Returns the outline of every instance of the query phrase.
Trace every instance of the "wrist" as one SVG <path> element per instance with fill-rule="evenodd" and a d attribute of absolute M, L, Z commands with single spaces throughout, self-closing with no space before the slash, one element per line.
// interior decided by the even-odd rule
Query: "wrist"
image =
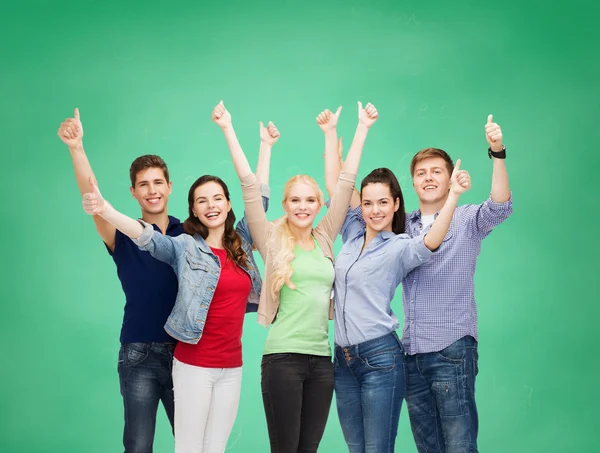
<path fill-rule="evenodd" d="M 458 201 L 460 197 L 461 193 L 455 192 L 455 191 L 451 189 L 449 193 L 449 197 L 448 198 L 450 202 L 456 204 Z"/>
<path fill-rule="evenodd" d="M 370 126 L 367 126 L 366 124 L 359 122 L 358 126 L 357 127 L 357 132 L 362 132 L 366 134 L 368 133 Z"/>
<path fill-rule="evenodd" d="M 500 144 L 496 144 L 490 145 L 490 149 L 494 152 L 499 152 L 503 150 L 504 148 L 504 146 L 501 142 Z"/>
<path fill-rule="evenodd" d="M 83 147 L 82 143 L 77 143 L 79 144 L 69 146 L 69 151 L 72 153 L 81 152 L 83 151 Z"/>
<path fill-rule="evenodd" d="M 334 127 L 330 128 L 327 129 L 323 131 L 325 136 L 333 136 L 337 137 L 337 130 L 335 125 Z"/>

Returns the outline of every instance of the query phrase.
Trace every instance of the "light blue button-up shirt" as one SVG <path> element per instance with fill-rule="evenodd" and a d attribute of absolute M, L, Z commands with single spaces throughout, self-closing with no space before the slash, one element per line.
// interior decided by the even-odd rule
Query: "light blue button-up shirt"
<path fill-rule="evenodd" d="M 411 270 L 430 259 L 433 254 L 425 245 L 423 235 L 413 238 L 405 234 L 395 234 L 391 232 L 380 232 L 367 246 L 361 254 L 365 239 L 365 226 L 362 220 L 362 211 L 360 207 L 355 210 L 349 210 L 341 232 L 344 245 L 335 262 L 335 280 L 334 287 L 335 309 L 335 343 L 340 346 L 355 345 L 387 334 L 399 328 L 398 320 L 391 308 L 391 302 L 401 281 Z"/>

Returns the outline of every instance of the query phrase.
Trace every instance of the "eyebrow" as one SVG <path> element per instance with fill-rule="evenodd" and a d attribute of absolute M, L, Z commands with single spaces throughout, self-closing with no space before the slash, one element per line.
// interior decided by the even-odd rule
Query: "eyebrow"
<path fill-rule="evenodd" d="M 378 199 L 377 200 L 377 201 L 381 201 L 385 200 L 388 201 L 392 199 L 389 197 L 383 197 Z M 364 198 L 363 199 L 362 201 L 367 201 L 371 202 L 373 200 Z"/>
<path fill-rule="evenodd" d="M 417 168 L 415 171 L 416 174 L 417 172 L 426 170 L 427 168 L 420 167 L 422 168 Z M 437 169 L 443 169 L 443 167 L 436 166 L 432 167 L 429 167 L 434 170 Z"/>
<path fill-rule="evenodd" d="M 214 195 L 213 194 L 212 198 L 219 197 L 225 197 L 225 195 L 220 193 L 218 193 Z M 207 199 L 211 197 L 201 196 L 200 196 L 195 199 L 197 201 L 203 199 Z"/>
<path fill-rule="evenodd" d="M 157 178 L 151 181 L 155 182 L 165 182 L 167 181 L 163 178 Z M 137 184 L 147 183 L 150 181 L 148 180 L 140 180 L 142 181 L 138 181 Z"/>

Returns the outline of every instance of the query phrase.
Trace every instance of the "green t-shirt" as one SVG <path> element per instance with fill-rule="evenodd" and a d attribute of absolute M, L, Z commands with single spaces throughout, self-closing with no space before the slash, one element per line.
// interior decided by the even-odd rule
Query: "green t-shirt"
<path fill-rule="evenodd" d="M 329 310 L 332 287 L 334 279 L 334 270 L 333 263 L 325 257 L 317 241 L 313 239 L 316 248 L 308 252 L 297 246 L 294 251 L 295 256 L 291 263 L 293 272 L 291 281 L 296 285 L 296 289 L 290 289 L 286 284 L 282 288 L 280 294 L 280 302 L 277 316 L 268 333 L 264 349 L 264 354 L 280 353 L 297 353 L 322 356 L 331 356 L 331 349 L 328 336 Z"/>

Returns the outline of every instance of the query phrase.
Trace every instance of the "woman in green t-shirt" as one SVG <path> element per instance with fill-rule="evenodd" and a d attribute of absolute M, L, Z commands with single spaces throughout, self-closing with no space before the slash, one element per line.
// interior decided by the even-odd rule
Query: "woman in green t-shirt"
<path fill-rule="evenodd" d="M 262 393 L 272 452 L 284 453 L 316 452 L 325 428 L 333 393 L 334 377 L 328 333 L 328 322 L 333 314 L 330 297 L 334 279 L 333 255 L 333 243 L 344 221 L 354 186 L 364 143 L 369 130 L 379 116 L 376 108 L 369 103 L 364 109 L 358 102 L 358 127 L 337 183 L 327 212 L 317 226 L 313 226 L 316 217 L 324 203 L 323 194 L 314 179 L 306 175 L 294 175 L 285 185 L 282 205 L 286 215 L 274 222 L 268 221 L 262 208 L 258 182 L 250 167 L 233 129 L 230 115 L 221 102 L 213 110 L 213 121 L 221 127 L 230 150 L 233 162 L 242 185 L 247 220 L 254 243 L 265 263 L 265 274 L 258 312 L 258 321 L 265 326 L 272 325 L 267 336 L 262 363 Z M 341 108 L 335 114 L 326 109 L 316 119 L 325 134 L 327 140 L 337 143 L 336 125 Z M 270 123 L 266 129 L 274 136 L 280 134 Z"/>

